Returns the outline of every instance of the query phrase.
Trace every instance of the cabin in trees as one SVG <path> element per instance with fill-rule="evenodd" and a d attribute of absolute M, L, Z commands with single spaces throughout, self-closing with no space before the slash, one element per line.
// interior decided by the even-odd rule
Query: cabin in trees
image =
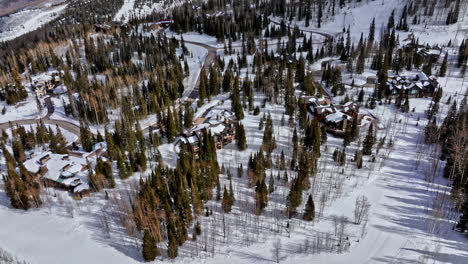
<path fill-rule="evenodd" d="M 329 131 L 337 135 L 344 135 L 345 132 L 348 126 L 349 121 L 352 121 L 352 117 L 342 112 L 336 112 L 326 116 L 323 122 L 326 127 L 327 131 Z"/>
<path fill-rule="evenodd" d="M 426 61 L 438 62 L 437 61 L 441 54 L 442 50 L 438 47 L 434 48 L 419 48 L 418 51 L 417 51 L 419 55 L 426 59 Z"/>
<path fill-rule="evenodd" d="M 332 105 L 330 99 L 326 97 L 319 98 L 311 96 L 306 96 L 302 98 L 304 98 L 304 102 L 306 103 L 308 110 L 314 117 L 320 119 L 318 120 L 322 120 L 326 115 L 333 113 Z"/>
<path fill-rule="evenodd" d="M 359 104 L 351 101 L 341 105 L 331 103 L 330 99 L 324 98 L 306 97 L 305 100 L 308 110 L 309 114 L 315 118 L 330 132 L 336 135 L 344 135 L 347 128 L 354 118 L 358 118 L 359 112 Z"/>
<path fill-rule="evenodd" d="M 360 119 L 359 114 L 359 104 L 350 101 L 342 105 L 333 105 L 334 112 L 326 116 L 322 121 L 328 131 L 336 135 L 344 135 L 349 126 L 351 125 L 354 119 Z"/>
<path fill-rule="evenodd" d="M 109 24 L 94 24 L 94 28 L 96 32 L 99 32 L 106 33 L 112 30 L 113 29 L 113 25 Z"/>
<path fill-rule="evenodd" d="M 37 96 L 43 96 L 47 94 L 51 94 L 56 93 L 55 89 L 60 85 L 61 81 L 60 75 L 57 71 L 53 71 L 55 72 L 45 73 L 34 77 L 33 76 L 31 85 L 33 89 Z M 57 93 L 61 93 L 59 90 Z"/>
<path fill-rule="evenodd" d="M 410 97 L 415 97 L 432 96 L 438 85 L 437 79 L 433 76 L 427 76 L 424 72 L 420 72 L 413 76 L 401 76 L 397 75 L 393 77 L 387 81 L 387 95 L 394 97 L 401 95 L 407 95 Z"/>
<path fill-rule="evenodd" d="M 174 22 L 172 19 L 162 19 L 164 20 L 160 20 L 154 24 L 161 25 L 163 27 L 167 28 L 168 26 Z"/>
<path fill-rule="evenodd" d="M 196 125 L 191 129 L 185 132 L 181 135 L 174 141 L 175 145 L 184 145 L 189 147 L 189 149 L 195 153 L 198 153 L 199 149 L 199 144 L 202 139 L 204 132 L 209 132 L 214 137 L 217 149 L 221 149 L 226 145 L 233 142 L 235 138 L 235 132 L 237 121 L 235 115 L 231 111 L 225 110 L 219 111 L 212 111 L 207 114 L 203 120 L 203 122 Z"/>
<path fill-rule="evenodd" d="M 51 187 L 69 191 L 76 198 L 82 198 L 90 193 L 90 189 L 88 184 L 84 180 L 87 169 L 86 161 L 84 159 L 77 157 L 70 157 L 68 154 L 64 155 L 52 153 L 49 153 L 32 157 L 24 162 L 23 164 L 28 171 L 33 175 L 34 179 L 45 187 Z"/>
<path fill-rule="evenodd" d="M 115 29 L 126 29 L 128 28 L 128 24 L 123 22 L 115 21 L 111 23 L 95 24 L 94 23 L 94 28 L 96 32 L 108 33 Z"/>
<path fill-rule="evenodd" d="M 365 82 L 364 86 L 369 87 L 373 87 L 378 83 L 378 79 L 377 76 L 373 75 L 374 76 L 368 76 L 366 79 L 366 84 Z"/>
<path fill-rule="evenodd" d="M 404 40 L 405 41 L 409 41 L 411 42 L 403 46 L 404 51 L 407 52 L 411 52 L 413 51 L 420 56 L 427 62 L 429 62 L 436 63 L 439 58 L 442 52 L 442 49 L 438 46 L 437 45 L 432 47 L 428 45 L 421 45 L 414 41 L 414 36 L 410 35 L 408 39 Z"/>

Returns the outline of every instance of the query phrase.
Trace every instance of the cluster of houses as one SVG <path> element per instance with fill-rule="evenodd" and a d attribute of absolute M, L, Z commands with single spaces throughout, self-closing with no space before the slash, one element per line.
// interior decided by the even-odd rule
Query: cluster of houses
<path fill-rule="evenodd" d="M 387 94 L 391 96 L 397 96 L 401 94 L 406 95 L 410 97 L 417 97 L 432 96 L 438 85 L 437 79 L 433 76 L 428 76 L 423 72 L 419 72 L 413 76 L 401 76 L 397 75 L 390 78 L 387 82 Z"/>
<path fill-rule="evenodd" d="M 94 24 L 94 28 L 96 32 L 100 32 L 107 33 L 115 29 L 127 29 L 129 25 L 127 23 L 118 21 L 114 21 L 112 22 L 106 22 L 102 24 Z"/>
<path fill-rule="evenodd" d="M 350 101 L 344 104 L 333 104 L 329 98 L 325 97 L 319 98 L 311 96 L 303 97 L 307 105 L 308 112 L 312 117 L 316 119 L 326 128 L 328 132 L 332 133 L 338 136 L 344 135 L 348 127 L 352 124 L 353 120 L 357 118 L 362 125 L 363 120 L 370 121 L 374 119 L 366 115 L 360 115 L 359 110 L 360 106 L 355 102 Z"/>
<path fill-rule="evenodd" d="M 88 164 L 93 161 L 98 157 L 106 156 L 106 147 L 105 143 L 98 143 L 93 147 L 93 151 L 85 155 L 82 153 L 59 154 L 50 152 L 43 153 L 40 155 L 31 154 L 23 164 L 28 171 L 33 175 L 35 181 L 39 183 L 46 188 L 50 187 L 68 191 L 70 192 L 75 199 L 79 199 L 90 194 L 90 187 L 87 182 L 88 169 Z"/>
<path fill-rule="evenodd" d="M 32 78 L 32 82 L 31 85 L 33 90 L 36 94 L 38 96 L 44 96 L 48 94 L 60 94 L 66 92 L 66 90 L 61 83 L 61 79 L 60 75 L 58 71 L 51 71 L 53 72 L 44 73 L 39 75 Z"/>
<path fill-rule="evenodd" d="M 50 152 L 45 153 L 45 154 L 32 157 L 24 162 L 23 164 L 28 171 L 33 175 L 34 179 L 45 187 L 52 187 L 66 190 L 72 193 L 74 198 L 81 198 L 84 196 L 89 195 L 90 191 L 89 185 L 82 179 L 86 176 L 87 166 L 84 159 L 68 155 L 58 154 Z"/>
<path fill-rule="evenodd" d="M 233 112 L 226 110 L 219 110 L 217 111 L 210 111 L 205 117 L 201 117 L 194 121 L 195 126 L 189 130 L 185 131 L 182 135 L 178 136 L 174 142 L 174 145 L 179 146 L 183 145 L 188 146 L 191 151 L 198 154 L 199 149 L 199 145 L 204 133 L 209 131 L 215 140 L 216 146 L 219 150 L 226 145 L 233 142 L 235 138 L 236 126 L 238 121 Z"/>
<path fill-rule="evenodd" d="M 409 34 L 407 39 L 403 40 L 404 45 L 402 47 L 405 52 L 415 51 L 428 62 L 430 61 L 435 62 L 437 61 L 442 53 L 442 48 L 437 45 L 433 46 L 425 45 L 418 44 L 415 40 L 413 34 Z"/>

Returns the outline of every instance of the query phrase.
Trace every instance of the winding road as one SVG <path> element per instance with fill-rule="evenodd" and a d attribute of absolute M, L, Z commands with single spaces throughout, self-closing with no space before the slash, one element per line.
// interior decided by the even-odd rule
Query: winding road
<path fill-rule="evenodd" d="M 312 44 L 322 44 L 328 41 L 330 41 L 334 39 L 336 35 L 340 34 L 339 33 L 333 34 L 335 35 L 328 33 L 319 31 L 308 29 L 303 28 L 299 28 L 300 31 L 316 34 L 325 37 L 325 41 L 319 42 L 315 42 Z M 270 22 L 277 25 L 281 25 L 281 23 L 282 22 L 271 19 L 270 18 Z M 292 26 L 295 26 L 290 23 L 287 26 L 289 30 Z"/>
<path fill-rule="evenodd" d="M 41 120 L 47 125 L 58 126 L 80 137 L 80 128 L 77 124 L 64 120 L 50 119 L 55 110 L 51 97 L 44 98 L 47 109 L 47 114 L 42 118 L 17 120 L 8 122 L 0 123 L 0 129 L 7 129 L 12 126 L 19 125 L 21 126 L 26 125 L 32 125 L 36 124 Z M 185 40 L 185 43 L 187 43 L 201 47 L 209 51 L 203 63 L 203 68 L 208 71 L 216 57 L 218 51 L 225 48 L 214 47 L 201 42 Z M 199 97 L 199 93 L 198 86 L 199 88 L 200 77 L 198 77 L 194 87 L 187 87 L 186 91 L 184 91 L 182 98 L 176 102 L 176 107 L 179 107 L 186 99 L 195 100 Z M 313 44 L 322 44 L 334 38 L 332 34 L 306 29 L 299 29 L 302 31 L 320 35 L 325 37 L 324 41 L 313 42 Z M 143 129 L 143 133 L 148 133 L 154 124 Z M 267 43 L 268 46 L 277 45 L 277 41 Z M 280 22 L 273 20 L 269 20 L 275 24 L 280 25 Z M 234 45 L 233 48 L 238 48 L 242 45 Z M 165 32 L 163 30 L 157 33 Z M 258 41 L 256 45 L 260 45 Z M 291 28 L 291 25 L 287 26 Z"/>
<path fill-rule="evenodd" d="M 80 127 L 77 125 L 71 122 L 63 120 L 55 120 L 50 118 L 53 113 L 54 113 L 55 109 L 51 99 L 51 97 L 45 97 L 45 101 L 47 109 L 47 113 L 45 117 L 36 119 L 28 119 L 18 120 L 2 123 L 0 123 L 0 129 L 7 129 L 11 126 L 21 125 L 19 126 L 27 125 L 31 125 L 38 124 L 41 119 L 47 125 L 57 126 L 70 132 L 78 136 L 79 138 L 80 132 Z"/>
<path fill-rule="evenodd" d="M 203 67 L 207 73 L 213 62 L 216 57 L 218 50 L 224 50 L 224 47 L 216 47 L 210 46 L 204 43 L 186 40 L 183 42 L 190 44 L 199 46 L 206 49 L 209 52 L 204 61 Z M 313 44 L 323 44 L 334 39 L 333 35 L 327 33 L 304 29 L 299 29 L 302 31 L 323 36 L 326 40 L 313 42 Z M 192 89 L 185 92 L 183 98 L 187 97 L 193 100 L 197 99 L 199 96 L 198 86 L 199 87 L 200 78 L 198 78 L 195 85 Z M 278 45 L 276 41 L 266 42 L 268 46 Z M 275 24 L 279 25 L 281 23 L 273 20 L 269 20 Z M 242 47 L 242 45 L 235 45 L 231 48 L 238 48 Z M 257 41 L 256 45 L 259 46 L 261 41 Z M 290 25 L 287 26 L 290 27 Z M 302 42 L 297 42 L 300 43 Z"/>

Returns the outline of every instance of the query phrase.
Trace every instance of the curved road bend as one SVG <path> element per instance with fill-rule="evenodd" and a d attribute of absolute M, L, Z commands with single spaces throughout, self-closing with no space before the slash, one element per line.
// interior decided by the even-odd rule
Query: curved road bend
<path fill-rule="evenodd" d="M 54 120 L 50 118 L 54 111 L 54 107 L 50 96 L 45 99 L 46 106 L 48 111 L 45 117 L 42 118 L 43 122 L 48 125 L 56 125 L 78 136 L 79 138 L 80 132 L 80 127 L 74 123 L 64 120 Z M 224 48 L 218 48 L 207 45 L 207 44 L 198 42 L 185 40 L 185 42 L 191 44 L 199 46 L 203 48 L 207 49 L 208 53 L 204 61 L 203 66 L 207 71 L 213 62 L 216 57 L 218 50 L 222 50 Z M 13 125 L 30 125 L 37 124 L 40 119 L 27 119 L 11 121 L 11 122 L 0 123 L 0 129 L 7 129 L 10 127 L 10 123 Z M 183 97 L 187 97 L 191 99 L 197 99 L 199 95 L 198 89 L 200 78 L 198 78 L 196 82 L 195 86 L 185 92 Z M 326 40 L 333 39 L 333 35 L 321 32 L 310 30 L 301 29 L 302 31 L 316 34 L 324 36 Z M 149 132 L 149 127 L 143 129 L 144 134 L 145 133 Z M 271 20 L 272 23 L 277 24 L 281 23 L 277 21 Z M 320 42 L 314 42 L 314 44 L 322 44 L 326 41 Z M 275 45 L 278 43 L 268 43 L 268 45 Z M 240 45 L 232 47 L 241 47 Z"/>
<path fill-rule="evenodd" d="M 209 52 L 205 59 L 203 64 L 203 68 L 208 71 L 213 62 L 216 57 L 218 49 L 223 51 L 224 47 L 220 48 L 210 46 L 204 43 L 186 40 L 183 41 L 190 44 L 199 46 L 206 49 Z M 200 78 L 198 78 L 194 88 L 193 86 L 192 89 L 184 93 L 183 97 L 187 97 L 194 100 L 199 97 L 198 87 L 199 87 Z M 301 30 L 303 31 L 312 33 L 320 35 L 325 37 L 324 41 L 313 42 L 313 44 L 323 44 L 327 41 L 333 39 L 333 36 L 330 34 L 308 30 Z M 266 44 L 269 46 L 277 45 L 277 42 L 270 42 Z M 237 48 L 242 47 L 242 45 L 236 45 L 232 48 Z M 273 21 L 271 22 L 275 24 L 279 24 L 279 22 Z M 261 45 L 258 41 L 255 45 Z"/>
<path fill-rule="evenodd" d="M 54 120 L 50 119 L 50 118 L 54 111 L 54 107 L 50 97 L 46 97 L 45 101 L 47 109 L 47 115 L 41 119 L 47 125 L 51 125 L 55 126 L 56 125 L 78 136 L 80 135 L 80 127 L 74 123 L 64 120 Z M 10 123 L 14 126 L 15 125 L 30 125 L 37 124 L 41 118 L 37 119 L 30 119 L 16 120 L 9 122 L 0 123 L 0 129 L 7 129 L 10 127 Z"/>
<path fill-rule="evenodd" d="M 334 39 L 334 35 L 327 33 L 309 29 L 299 28 L 300 31 L 311 33 L 319 35 L 324 36 L 326 40 L 322 42 L 316 42 L 318 43 L 313 42 L 313 44 L 322 44 L 326 42 L 327 41 Z M 279 21 L 274 20 L 270 19 L 270 22 L 277 25 L 281 25 L 281 22 Z M 293 27 L 295 27 L 290 23 L 286 26 L 288 26 L 288 28 Z M 336 35 L 340 34 L 338 33 L 334 34 Z"/>

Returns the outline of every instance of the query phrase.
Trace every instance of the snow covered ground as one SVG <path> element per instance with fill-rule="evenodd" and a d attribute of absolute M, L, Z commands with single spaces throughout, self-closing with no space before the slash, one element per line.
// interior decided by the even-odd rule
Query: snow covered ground
<path fill-rule="evenodd" d="M 114 17 L 114 21 L 128 22 L 132 17 L 137 17 L 141 18 L 151 14 L 154 12 L 161 12 L 166 13 L 166 15 L 170 14 L 172 8 L 183 3 L 184 2 L 179 0 L 169 1 L 151 1 L 143 2 L 139 5 L 136 5 L 136 0 L 124 0 L 124 4 Z"/>
<path fill-rule="evenodd" d="M 189 32 L 182 34 L 182 35 L 185 41 L 191 41 L 199 43 L 202 43 L 211 47 L 218 48 L 223 48 L 223 44 L 217 41 L 215 37 L 204 34 L 202 34 L 195 32 Z M 180 34 L 177 33 L 169 30 L 165 32 L 167 36 L 170 37 L 174 36 L 178 39 L 180 39 Z"/>
<path fill-rule="evenodd" d="M 59 95 L 61 96 L 51 98 L 52 101 L 54 106 L 54 111 L 50 117 L 51 120 L 60 120 L 69 122 L 79 126 L 79 121 L 66 115 L 65 110 L 63 103 L 69 103 L 68 96 L 66 95 Z"/>
<path fill-rule="evenodd" d="M 378 135 L 393 139 L 394 147 L 382 149 L 377 163 L 366 162 L 363 170 L 355 170 L 352 165 L 347 165 L 344 175 L 328 167 L 333 149 L 341 146 L 341 139 L 329 137 L 327 149 L 323 149 L 319 173 L 313 183 L 315 187 L 310 190 L 318 209 L 323 192 L 330 192 L 331 197 L 325 204 L 323 212 L 314 223 L 306 223 L 296 219 L 290 222 L 293 230 L 290 236 L 284 229 L 285 219 L 280 217 L 279 223 L 275 223 L 275 216 L 284 209 L 284 202 L 288 186 L 277 182 L 277 189 L 269 198 L 269 206 L 264 217 L 244 219 L 252 206 L 252 188 L 247 188 L 245 178 L 238 179 L 234 169 L 242 162 L 245 167 L 249 154 L 258 150 L 263 132 L 258 129 L 259 120 L 264 113 L 271 113 L 274 123 L 278 149 L 290 150 L 291 128 L 279 125 L 283 110 L 282 106 L 267 104 L 258 117 L 248 113 L 242 122 L 246 128 L 249 149 L 240 153 L 233 143 L 217 153 L 219 163 L 234 172 L 233 181 L 236 198 L 233 213 L 225 216 L 229 226 L 227 239 L 222 237 L 222 232 L 217 228 L 215 255 L 211 257 L 209 252 L 201 253 L 203 244 L 198 244 L 201 256 L 195 258 L 194 243 L 189 241 L 179 249 L 180 256 L 172 263 L 270 263 L 275 261 L 271 253 L 275 241 L 281 241 L 280 263 L 412 263 L 426 261 L 440 263 L 467 263 L 466 238 L 452 229 L 457 215 L 447 207 L 441 208 L 441 214 L 434 214 L 441 199 L 445 199 L 449 192 L 444 179 L 439 178 L 431 179 L 427 178 L 433 163 L 428 146 L 421 144 L 421 131 L 424 126 L 424 114 L 430 99 L 411 99 L 411 108 L 415 107 L 415 112 L 404 114 L 395 110 L 392 105 L 378 106 L 373 112 L 385 124 L 391 124 Z M 69 201 L 59 192 L 48 196 L 56 202 L 51 206 L 24 212 L 11 209 L 2 188 L 0 192 L 0 219 L 9 219 L 9 225 L 0 225 L 0 247 L 32 263 L 137 263 L 142 262 L 138 246 L 128 240 L 114 226 L 109 238 L 102 233 L 100 210 L 110 210 L 101 193 L 76 203 L 74 211 L 70 213 Z M 347 224 L 345 233 L 349 238 L 350 248 L 341 253 L 318 251 L 313 245 L 320 236 L 328 233 L 333 238 L 333 216 L 345 216 L 352 223 L 354 202 L 359 195 L 366 195 L 371 205 L 370 215 L 365 225 Z M 445 87 L 446 94 L 441 103 L 464 86 L 459 79 L 449 78 Z M 210 202 L 206 205 L 214 210 L 214 216 L 200 219 L 204 224 L 223 219 L 218 202 Z M 177 158 L 172 143 L 159 147 L 163 157 L 169 164 Z M 230 109 L 230 100 L 222 102 L 214 99 L 210 105 L 218 109 Z M 243 222 L 249 227 L 260 226 L 259 233 L 242 231 Z M 349 148 L 348 160 L 356 146 L 354 142 Z M 264 97 L 257 95 L 255 104 L 260 104 Z M 228 184 L 226 175 L 221 175 L 222 184 Z M 448 105 L 441 104 L 441 112 L 447 111 Z M 212 233 L 208 227 L 203 232 Z M 360 134 L 365 136 L 365 128 Z"/>
<path fill-rule="evenodd" d="M 67 130 L 60 128 L 60 130 L 64 138 L 68 145 L 73 143 L 74 142 L 78 139 L 78 136 L 72 133 Z M 23 125 L 26 131 L 30 131 L 32 130 L 36 131 L 37 124 L 33 124 L 31 125 Z M 48 128 L 50 127 L 53 132 L 57 134 L 57 130 L 56 126 L 51 126 L 46 124 L 47 129 Z M 11 129 L 7 129 L 6 132 L 11 138 L 12 135 L 12 133 Z"/>
<path fill-rule="evenodd" d="M 331 34 L 342 32 L 343 28 L 350 28 L 352 40 L 358 43 L 361 33 L 364 33 L 364 38 L 366 38 L 368 33 L 371 21 L 375 18 L 375 31 L 376 39 L 387 25 L 390 14 L 394 9 L 396 24 L 399 20 L 404 6 L 410 2 L 406 0 L 377 0 L 373 1 L 365 0 L 364 1 L 351 3 L 342 9 L 336 6 L 336 15 L 332 17 L 324 17 L 321 28 L 317 28 L 317 24 L 313 23 L 309 27 L 305 27 L 305 21 L 294 22 L 291 24 L 297 24 L 301 28 L 326 32 Z M 409 32 L 398 31 L 397 33 L 400 37 L 400 41 L 406 39 L 409 34 L 413 34 L 415 39 L 419 39 L 419 43 L 438 44 L 446 44 L 450 39 L 455 40 L 459 44 L 463 38 L 468 37 L 468 2 L 462 0 L 460 11 L 459 20 L 457 23 L 446 26 L 445 21 L 447 14 L 435 14 L 434 18 L 421 16 L 421 22 L 417 25 L 413 25 L 411 20 L 408 21 L 410 28 Z"/>
<path fill-rule="evenodd" d="M 28 97 L 25 101 L 20 102 L 15 105 L 8 105 L 4 102 L 0 102 L 0 111 L 5 108 L 5 114 L 0 114 L 0 123 L 7 123 L 5 122 L 27 119 L 38 119 L 47 115 L 47 109 L 44 105 L 41 113 L 39 113 L 38 108 L 35 97 L 30 93 Z"/>
<path fill-rule="evenodd" d="M 421 135 L 424 128 L 424 112 L 429 105 L 430 99 L 412 99 L 410 108 L 415 108 L 415 112 L 404 114 L 388 105 L 378 106 L 374 112 L 379 118 L 381 123 L 386 124 L 386 130 L 380 131 L 379 138 L 385 136 L 393 141 L 393 147 L 381 151 L 379 156 L 381 160 L 376 163 L 366 162 L 365 169 L 357 170 L 348 164 L 343 170 L 347 171 L 341 176 L 333 176 L 325 166 L 327 161 L 322 159 L 318 167 L 322 176 L 316 176 L 319 188 L 311 189 L 317 208 L 323 192 L 329 190 L 332 197 L 325 208 L 322 216 L 311 225 L 297 220 L 292 220 L 294 231 L 290 237 L 284 230 L 278 230 L 276 235 L 268 229 L 275 226 L 274 215 L 277 210 L 285 211 L 284 203 L 274 201 L 284 199 L 288 189 L 276 181 L 277 190 L 269 197 L 269 210 L 255 222 L 259 221 L 260 234 L 245 234 L 242 229 L 245 212 L 252 208 L 253 198 L 252 188 L 246 187 L 245 180 L 238 179 L 235 172 L 238 165 L 247 163 L 250 154 L 258 150 L 261 143 L 262 131 L 258 130 L 259 117 L 248 114 L 242 122 L 246 129 L 249 149 L 240 153 L 233 143 L 218 152 L 218 162 L 234 173 L 233 184 L 236 196 L 236 202 L 232 214 L 222 215 L 219 203 L 209 202 L 207 207 L 212 208 L 219 221 L 226 221 L 229 228 L 227 238 L 218 238 L 214 257 L 210 257 L 210 253 L 198 257 L 177 259 L 175 263 L 216 263 L 228 261 L 228 263 L 270 263 L 275 261 L 272 252 L 274 243 L 279 240 L 282 244 L 281 263 L 411 263 L 427 261 L 438 263 L 464 263 L 468 261 L 468 254 L 466 250 L 466 237 L 452 230 L 458 215 L 450 209 L 450 204 L 438 209 L 441 199 L 446 199 L 450 192 L 443 178 L 428 179 L 434 161 L 431 156 L 429 147 L 421 143 Z M 350 223 L 345 230 L 349 237 L 350 249 L 340 254 L 327 252 L 319 253 L 313 244 L 321 232 L 330 232 L 333 228 L 333 216 L 345 216 L 351 222 L 353 218 L 354 202 L 359 195 L 366 195 L 371 205 L 369 220 L 360 226 Z M 282 111 L 280 106 L 268 105 L 263 111 L 270 112 L 275 124 L 275 136 L 280 150 L 290 151 L 291 128 L 279 126 Z M 328 150 L 321 154 L 329 158 L 334 148 L 341 147 L 341 140 L 329 136 Z M 450 81 L 446 87 L 447 96 L 443 100 L 463 87 L 456 81 Z M 222 105 L 216 101 L 209 106 L 215 106 L 214 110 L 221 109 L 230 109 L 230 103 L 228 99 Z M 163 159 L 173 165 L 177 156 L 166 155 L 170 145 L 164 148 Z M 327 188 L 328 177 L 334 178 L 336 188 Z M 354 142 L 348 150 L 348 160 L 356 148 Z M 202 218 L 203 226 L 210 226 L 210 218 Z M 193 244 L 186 247 L 190 255 L 194 255 Z M 224 174 L 221 178 L 222 186 L 229 183 Z M 207 233 L 216 232 L 222 237 L 222 230 L 213 231 L 211 228 Z M 441 111 L 446 113 L 448 105 L 443 105 Z M 361 136 L 365 136 L 366 128 L 361 130 Z M 259 104 L 262 98 L 256 100 Z M 203 242 L 198 246 L 203 247 Z M 205 108 L 197 112 L 203 112 Z"/>
<path fill-rule="evenodd" d="M 185 89 L 182 97 L 185 98 L 189 96 L 191 92 L 195 87 L 202 68 L 206 57 L 209 51 L 202 47 L 188 43 L 186 43 L 186 48 L 190 51 L 191 55 L 187 57 L 187 63 L 189 67 L 190 71 L 190 75 L 184 79 L 184 82 L 183 82 Z"/>
<path fill-rule="evenodd" d="M 124 0 L 124 3 L 121 8 L 116 14 L 114 18 L 115 21 L 128 22 L 133 12 L 135 3 L 135 0 Z"/>
<path fill-rule="evenodd" d="M 45 7 L 37 9 L 27 9 L 11 15 L 6 17 L 1 18 L 3 24 L 3 29 L 0 33 L 0 41 L 6 41 L 14 39 L 22 35 L 37 29 L 56 18 L 65 10 L 67 4 L 64 4 L 51 7 Z"/>
<path fill-rule="evenodd" d="M 253 199 L 253 188 L 247 186 L 245 174 L 240 180 L 236 174 L 236 167 L 242 162 L 245 170 L 250 154 L 261 148 L 263 131 L 258 129 L 261 115 L 270 113 L 273 119 L 278 149 L 290 156 L 292 131 L 288 125 L 280 126 L 284 106 L 268 104 L 257 117 L 248 112 L 242 122 L 246 129 L 248 150 L 240 152 L 233 143 L 218 152 L 219 164 L 231 169 L 236 199 L 232 214 L 224 215 L 218 202 L 210 201 L 206 205 L 215 212 L 210 218 L 200 217 L 204 229 L 200 241 L 213 239 L 213 257 L 209 249 L 203 250 L 203 244 L 189 241 L 179 249 L 180 257 L 173 261 L 163 260 L 168 263 L 271 263 L 276 261 L 272 253 L 275 243 L 281 240 L 280 259 L 284 263 L 468 263 L 467 238 L 451 230 L 458 215 L 447 206 L 439 208 L 441 199 L 447 199 L 449 190 L 444 179 L 428 177 L 435 162 L 430 155 L 433 148 L 422 144 L 421 134 L 426 122 L 424 113 L 430 102 L 429 97 L 410 100 L 410 109 L 415 108 L 415 112 L 401 113 L 391 105 L 381 105 L 373 110 L 363 109 L 374 114 L 385 127 L 378 135 L 393 139 L 393 146 L 384 147 L 374 164 L 366 157 L 365 168 L 357 171 L 351 158 L 358 146 L 356 142 L 347 148 L 347 167 L 336 168 L 331 158 L 333 150 L 342 147 L 342 139 L 329 136 L 327 145 L 322 150 L 318 175 L 312 180 L 314 187 L 303 195 L 312 194 L 318 211 L 323 199 L 323 211 L 312 224 L 296 219 L 289 221 L 282 215 L 289 184 L 276 181 L 276 191 L 269 195 L 269 205 L 263 217 L 256 217 L 251 214 Z M 45 194 L 46 206 L 25 212 L 11 209 L 2 187 L 0 190 L 0 219 L 8 219 L 8 224 L 0 224 L 0 247 L 32 263 L 142 263 L 139 242 L 131 240 L 115 225 L 111 225 L 109 235 L 104 232 L 104 211 L 110 212 L 114 209 L 104 197 L 104 193 L 97 193 L 80 201 L 73 201 L 63 192 L 48 189 Z M 334 20 L 326 21 L 322 29 L 334 32 L 350 23 L 354 39 L 360 37 L 360 30 L 367 32 L 371 20 L 375 15 L 377 28 L 386 23 L 390 10 L 401 7 L 401 0 L 387 1 L 369 1 L 369 6 L 342 11 Z M 339 253 L 316 244 L 327 235 L 335 242 L 334 218 L 347 216 L 346 233 L 349 248 Z M 193 56 L 187 57 L 191 75 L 183 81 L 186 87 L 194 86 L 208 50 L 199 46 L 186 43 Z M 468 83 L 461 78 L 448 77 L 439 80 L 444 89 L 444 96 L 441 102 L 441 112 L 446 113 L 448 106 L 442 103 L 457 93 L 459 99 Z M 352 223 L 355 199 L 364 194 L 371 204 L 370 215 L 366 222 L 358 226 Z M 27 103 L 16 110 L 7 108 L 8 115 L 0 116 L 0 120 L 31 118 L 38 115 L 34 102 L 29 97 Z M 196 116 L 200 116 L 210 108 L 217 110 L 231 108 L 228 96 L 222 95 L 198 109 Z M 174 144 L 164 144 L 158 148 L 166 164 L 174 167 L 177 157 Z M 222 48 L 215 38 L 195 34 L 185 34 L 184 39 Z M 51 118 L 76 122 L 65 116 L 61 98 L 54 98 L 55 111 Z M 129 19 L 135 0 L 127 0 L 114 19 Z M 139 174 L 126 181 L 117 180 L 118 188 L 108 191 L 111 197 L 139 179 Z M 376 75 L 367 70 L 364 75 L 356 77 L 356 85 L 363 84 L 366 75 Z M 140 122 L 143 128 L 155 121 L 153 115 Z M 227 236 L 220 228 L 219 222 L 227 220 Z M 257 94 L 255 105 L 261 105 L 264 97 Z M 221 184 L 228 184 L 227 176 L 222 174 Z M 315 70 L 320 69 L 320 61 L 310 67 Z M 67 134 L 67 141 L 71 142 L 76 136 Z M 267 170 L 267 179 L 271 172 L 276 176 L 277 170 Z M 361 132 L 361 138 L 367 133 L 365 127 Z M 290 226 L 291 233 L 287 232 L 286 221 Z M 351 80 L 344 74 L 345 84 Z M 370 87 L 365 94 L 373 93 Z M 443 164 L 439 164 L 437 171 L 442 169 Z M 330 196 L 324 201 L 324 193 Z M 367 12 L 371 8 L 377 12 Z M 291 172 L 290 179 L 295 175 Z"/>

